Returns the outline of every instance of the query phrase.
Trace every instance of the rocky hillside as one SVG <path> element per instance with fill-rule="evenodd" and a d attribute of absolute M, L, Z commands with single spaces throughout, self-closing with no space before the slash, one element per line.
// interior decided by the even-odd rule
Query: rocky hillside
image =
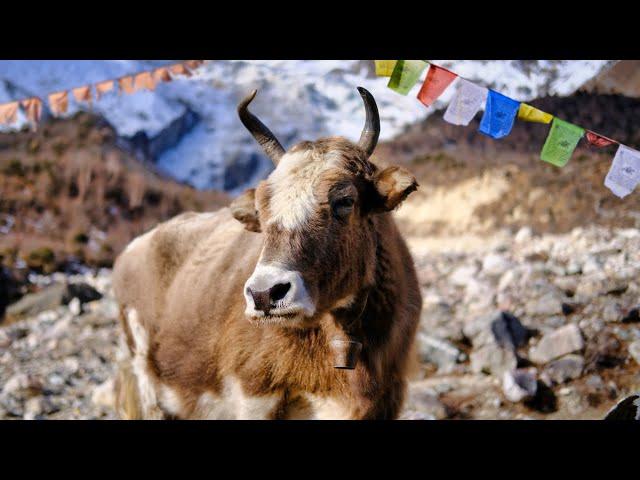
<path fill-rule="evenodd" d="M 97 117 L 82 112 L 71 118 L 47 122 L 38 132 L 0 133 L 0 276 L 3 281 L 0 290 L 0 317 L 6 304 L 30 287 L 26 279 L 29 272 L 75 271 L 86 266 L 110 266 L 115 257 L 132 238 L 180 212 L 187 210 L 203 211 L 219 207 L 228 201 L 225 194 L 214 192 L 201 192 L 158 174 L 152 165 L 140 163 L 134 156 L 118 146 L 113 129 Z"/>

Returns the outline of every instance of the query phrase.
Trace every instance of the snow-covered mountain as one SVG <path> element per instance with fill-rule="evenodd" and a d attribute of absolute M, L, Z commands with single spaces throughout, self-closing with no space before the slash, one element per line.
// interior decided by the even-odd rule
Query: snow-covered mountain
<path fill-rule="evenodd" d="M 450 88 L 433 108 L 427 109 L 415 99 L 420 82 L 406 98 L 386 88 L 387 79 L 374 76 L 372 61 L 291 61 L 258 60 L 254 61 L 207 61 L 192 78 L 182 78 L 158 86 L 155 92 L 139 92 L 133 95 L 108 94 L 90 107 L 112 124 L 125 143 L 156 163 L 161 170 L 200 189 L 222 189 L 234 192 L 264 176 L 272 167 L 236 117 L 236 105 L 252 88 L 259 88 L 259 93 L 251 108 L 276 134 L 285 147 L 303 139 L 312 139 L 327 135 L 342 135 L 357 140 L 364 122 L 364 110 L 355 86 L 363 86 L 371 91 L 378 102 L 382 125 L 381 140 L 391 139 L 406 127 L 445 106 L 454 91 Z M 507 61 L 433 60 L 465 77 L 522 101 L 548 95 L 568 95 L 611 64 L 611 61 Z M 46 99 L 47 93 L 150 69 L 172 61 L 97 60 L 93 61 L 30 61 L 0 60 L 0 102 L 36 95 Z M 68 115 L 88 106 L 75 104 L 72 99 Z M 18 128 L 25 122 L 21 116 Z"/>

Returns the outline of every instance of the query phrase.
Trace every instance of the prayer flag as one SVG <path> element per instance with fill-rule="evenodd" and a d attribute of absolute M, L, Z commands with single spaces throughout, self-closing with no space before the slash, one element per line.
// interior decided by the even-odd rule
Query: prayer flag
<path fill-rule="evenodd" d="M 15 122 L 17 118 L 17 114 L 19 102 L 15 101 L 16 102 L 12 102 L 0 105 L 0 124 L 11 124 Z"/>
<path fill-rule="evenodd" d="M 135 92 L 135 90 L 133 86 L 133 77 L 131 76 L 125 76 L 127 77 L 122 77 L 118 79 L 118 82 L 120 90 L 122 93 L 123 91 L 127 94 L 131 94 Z"/>
<path fill-rule="evenodd" d="M 155 83 L 150 72 L 143 72 L 138 74 L 134 78 L 134 90 L 136 91 L 146 89 L 151 91 L 155 90 Z"/>
<path fill-rule="evenodd" d="M 110 91 L 112 91 L 114 87 L 114 81 L 112 80 L 107 80 L 109 81 L 104 81 L 96 84 L 95 86 L 96 92 L 96 97 L 98 100 L 104 95 Z"/>
<path fill-rule="evenodd" d="M 392 74 L 397 61 L 398 60 L 375 60 L 375 72 L 377 76 L 390 77 Z"/>
<path fill-rule="evenodd" d="M 428 64 L 422 60 L 398 60 L 395 66 L 390 79 L 388 83 L 388 87 L 400 94 L 407 95 L 411 89 L 417 82 L 422 72 Z"/>
<path fill-rule="evenodd" d="M 91 86 L 82 86 L 72 90 L 74 97 L 77 102 L 91 102 L 92 98 L 91 93 Z"/>
<path fill-rule="evenodd" d="M 510 133 L 521 103 L 495 91 L 490 90 L 488 95 L 484 114 L 481 121 L 479 131 L 484 134 L 493 138 L 498 139 L 506 136 Z"/>
<path fill-rule="evenodd" d="M 168 70 L 165 68 L 158 68 L 153 71 L 153 77 L 156 83 L 165 82 L 169 82 L 172 80 Z"/>
<path fill-rule="evenodd" d="M 582 128 L 554 117 L 551 125 L 550 132 L 546 140 L 541 153 L 541 160 L 554 164 L 559 167 L 563 167 L 569 160 L 584 132 Z"/>
<path fill-rule="evenodd" d="M 458 88 L 444 115 L 444 120 L 455 125 L 468 125 L 485 102 L 488 94 L 488 90 L 464 79 L 460 78 L 458 84 Z"/>
<path fill-rule="evenodd" d="M 586 138 L 589 144 L 596 147 L 600 148 L 608 146 L 617 143 L 617 142 L 613 140 L 603 136 L 591 131 L 587 130 L 586 133 Z"/>
<path fill-rule="evenodd" d="M 455 79 L 457 76 L 456 74 L 436 65 L 431 64 L 429 68 L 426 78 L 418 94 L 417 98 L 427 107 L 433 104 L 437 99 Z"/>
<path fill-rule="evenodd" d="M 640 181 L 640 152 L 639 152 L 624 145 L 620 145 L 614 157 L 611 168 L 606 177 L 604 184 L 608 188 L 617 196 L 622 198 L 631 193 Z"/>
<path fill-rule="evenodd" d="M 204 61 L 202 60 L 188 60 L 184 62 L 184 64 L 188 69 L 193 70 L 197 69 L 198 67 L 204 63 Z"/>
<path fill-rule="evenodd" d="M 538 109 L 525 103 L 521 103 L 519 109 L 518 114 L 518 118 L 525 121 L 541 123 L 547 124 L 551 122 L 554 116 Z"/>
<path fill-rule="evenodd" d="M 48 98 L 51 111 L 54 115 L 58 115 L 66 113 L 68 108 L 68 95 L 67 91 L 62 91 L 49 94 Z"/>
<path fill-rule="evenodd" d="M 36 97 L 22 100 L 21 104 L 25 111 L 27 118 L 31 124 L 33 130 L 36 130 L 38 124 L 41 118 L 42 108 L 42 103 L 40 99 Z"/>
<path fill-rule="evenodd" d="M 169 67 L 170 72 L 174 75 L 184 75 L 189 77 L 192 75 L 191 74 L 186 67 L 182 64 L 175 64 Z"/>

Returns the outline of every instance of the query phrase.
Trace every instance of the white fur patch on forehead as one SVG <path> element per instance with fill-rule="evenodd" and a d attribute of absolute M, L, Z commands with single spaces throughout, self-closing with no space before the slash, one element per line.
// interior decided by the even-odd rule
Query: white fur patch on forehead
<path fill-rule="evenodd" d="M 271 194 L 269 209 L 271 214 L 269 224 L 278 224 L 282 229 L 291 230 L 301 227 L 309 217 L 318 204 L 313 191 L 315 182 L 321 173 L 332 167 L 337 166 L 341 155 L 327 155 L 320 157 L 312 150 L 287 153 L 281 159 L 277 167 L 271 174 L 268 179 L 269 190 Z"/>

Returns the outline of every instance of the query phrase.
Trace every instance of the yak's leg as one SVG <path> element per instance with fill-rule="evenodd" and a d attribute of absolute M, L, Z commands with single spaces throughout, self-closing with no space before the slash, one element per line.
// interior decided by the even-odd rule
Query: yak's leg
<path fill-rule="evenodd" d="M 148 334 L 140 322 L 136 309 L 123 309 L 121 318 L 126 338 L 126 345 L 119 363 L 119 371 L 115 382 L 116 396 L 116 409 L 121 418 L 128 419 L 161 419 L 165 417 L 158 404 L 154 377 L 149 368 L 148 357 L 149 343 Z"/>

